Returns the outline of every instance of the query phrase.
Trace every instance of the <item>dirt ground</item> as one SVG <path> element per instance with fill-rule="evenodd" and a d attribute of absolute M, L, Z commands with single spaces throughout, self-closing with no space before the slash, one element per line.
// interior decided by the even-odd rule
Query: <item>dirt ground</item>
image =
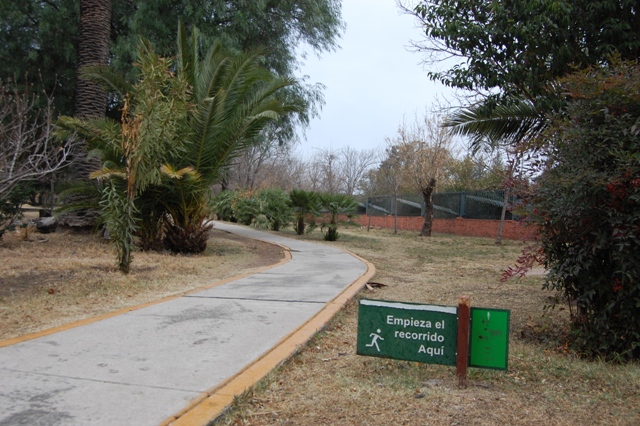
<path fill-rule="evenodd" d="M 0 340 L 40 331 L 71 322 L 108 313 L 120 309 L 177 295 L 212 284 L 223 279 L 249 272 L 279 262 L 283 257 L 283 249 L 266 243 L 248 239 L 221 231 L 213 228 L 206 252 L 196 257 L 153 252 L 135 253 L 131 272 L 127 275 L 120 273 L 115 264 L 115 256 L 107 241 L 90 233 L 75 233 L 68 230 L 59 230 L 52 234 L 25 233 L 25 229 L 5 234 L 0 244 Z"/>

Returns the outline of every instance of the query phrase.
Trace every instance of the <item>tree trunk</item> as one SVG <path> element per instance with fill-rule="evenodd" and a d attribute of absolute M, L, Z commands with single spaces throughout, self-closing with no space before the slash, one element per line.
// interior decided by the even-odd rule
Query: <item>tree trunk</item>
<path fill-rule="evenodd" d="M 502 237 L 504 228 L 504 224 L 506 215 L 507 205 L 510 193 L 509 188 L 506 188 L 504 191 L 503 205 L 502 207 L 500 223 L 498 232 L 495 243 L 497 245 L 501 245 L 502 241 Z"/>
<path fill-rule="evenodd" d="M 394 208 L 393 206 L 394 211 L 393 216 L 394 214 L 394 234 L 397 234 L 398 230 L 398 217 L 397 198 L 397 194 L 394 193 L 394 198 L 393 196 L 394 204 Z"/>
<path fill-rule="evenodd" d="M 423 226 L 419 236 L 425 236 L 430 237 L 432 233 L 433 219 L 433 192 L 435 191 L 436 183 L 436 179 L 432 178 L 429 182 L 427 186 L 422 190 L 423 198 L 425 205 L 425 209 Z"/>
<path fill-rule="evenodd" d="M 102 117 L 106 114 L 107 98 L 106 94 L 98 84 L 89 80 L 82 78 L 79 73 L 85 67 L 95 65 L 108 65 L 109 59 L 109 51 L 111 16 L 111 0 L 80 0 L 79 41 L 77 53 L 78 57 L 78 77 L 76 91 L 76 118 L 97 118 Z M 100 160 L 96 158 L 89 159 L 85 156 L 80 158 L 74 169 L 74 177 L 80 179 L 89 179 L 89 173 L 100 169 Z M 86 151 L 86 144 L 82 141 L 84 150 Z"/>
<path fill-rule="evenodd" d="M 80 0 L 80 15 L 78 57 L 78 69 L 93 65 L 108 65 L 111 19 L 111 0 Z M 107 99 L 105 92 L 95 83 L 78 76 L 76 95 L 76 116 L 80 118 L 95 117 L 103 117 L 106 111 Z"/>
<path fill-rule="evenodd" d="M 77 49 L 78 65 L 78 71 L 89 65 L 108 65 L 111 21 L 111 0 L 80 0 L 79 44 Z M 79 118 L 86 118 L 103 117 L 106 111 L 107 101 L 106 93 L 95 83 L 77 76 L 75 115 Z M 85 141 L 79 141 L 81 154 L 79 158 L 75 159 L 72 171 L 72 179 L 89 181 L 89 173 L 101 169 L 101 161 L 97 158 L 87 158 L 87 147 Z M 91 209 L 84 209 L 63 214 L 58 218 L 61 224 L 77 228 L 93 227 L 96 223 L 100 213 Z M 83 202 L 80 197 L 73 197 L 66 201 L 71 204 Z"/>

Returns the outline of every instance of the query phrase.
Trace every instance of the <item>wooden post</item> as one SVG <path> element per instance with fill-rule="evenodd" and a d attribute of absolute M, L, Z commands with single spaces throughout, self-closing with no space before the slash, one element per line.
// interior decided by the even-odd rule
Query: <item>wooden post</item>
<path fill-rule="evenodd" d="M 469 338 L 470 316 L 470 300 L 469 296 L 464 295 L 459 298 L 458 313 L 458 327 L 457 350 L 457 357 L 456 362 L 458 382 L 458 388 L 467 387 L 467 369 L 469 353 Z"/>

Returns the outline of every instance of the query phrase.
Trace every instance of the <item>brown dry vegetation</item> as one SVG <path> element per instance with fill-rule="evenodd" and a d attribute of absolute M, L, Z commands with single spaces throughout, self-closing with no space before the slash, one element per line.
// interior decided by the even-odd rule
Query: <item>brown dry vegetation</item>
<path fill-rule="evenodd" d="M 567 352 L 557 337 L 567 330 L 567 310 L 558 309 L 545 313 L 544 306 L 553 300 L 552 294 L 541 289 L 543 278 L 539 276 L 505 283 L 499 283 L 500 272 L 515 259 L 524 245 L 511 241 L 497 247 L 492 240 L 439 235 L 429 238 L 420 238 L 414 233 L 393 234 L 389 231 L 341 230 L 342 237 L 335 245 L 349 250 L 375 263 L 378 275 L 372 280 L 389 285 L 372 292 L 365 290 L 358 297 L 455 306 L 461 294 L 470 294 L 472 305 L 511 309 L 509 368 L 507 372 L 470 368 L 468 389 L 458 389 L 454 367 L 356 356 L 357 300 L 353 301 L 320 333 L 292 359 L 253 389 L 237 400 L 227 416 L 218 420 L 215 425 L 497 425 L 576 425 L 587 424 L 640 425 L 640 368 L 636 364 L 619 366 L 581 360 Z M 318 233 L 302 238 L 320 240 Z"/>
<path fill-rule="evenodd" d="M 93 235 L 61 231 L 50 234 L 29 234 L 26 240 L 23 228 L 19 232 L 5 234 L 0 244 L 0 340 L 35 332 L 86 318 L 94 317 L 121 309 L 177 295 L 212 284 L 220 280 L 276 263 L 283 258 L 282 249 L 267 243 L 251 240 L 213 229 L 207 250 L 202 255 L 190 256 L 151 252 L 135 253 L 131 271 L 127 276 L 120 273 L 115 264 L 115 256 L 106 240 Z"/>

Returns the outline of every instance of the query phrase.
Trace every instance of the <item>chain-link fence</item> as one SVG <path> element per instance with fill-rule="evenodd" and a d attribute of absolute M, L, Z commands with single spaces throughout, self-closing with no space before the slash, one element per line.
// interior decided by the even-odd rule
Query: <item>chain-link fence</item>
<path fill-rule="evenodd" d="M 454 218 L 459 217 L 469 219 L 500 219 L 504 200 L 505 191 L 500 189 L 495 191 L 480 191 L 435 193 L 433 197 L 434 203 L 434 218 Z M 369 197 L 361 205 L 360 214 L 368 214 L 372 216 L 378 216 L 393 215 L 397 209 L 397 216 L 422 216 L 424 212 L 424 203 L 421 196 L 411 195 L 403 195 L 398 197 L 388 196 L 375 196 Z M 518 202 L 518 197 L 510 196 L 507 201 L 507 210 L 505 219 L 519 219 L 511 210 Z"/>

